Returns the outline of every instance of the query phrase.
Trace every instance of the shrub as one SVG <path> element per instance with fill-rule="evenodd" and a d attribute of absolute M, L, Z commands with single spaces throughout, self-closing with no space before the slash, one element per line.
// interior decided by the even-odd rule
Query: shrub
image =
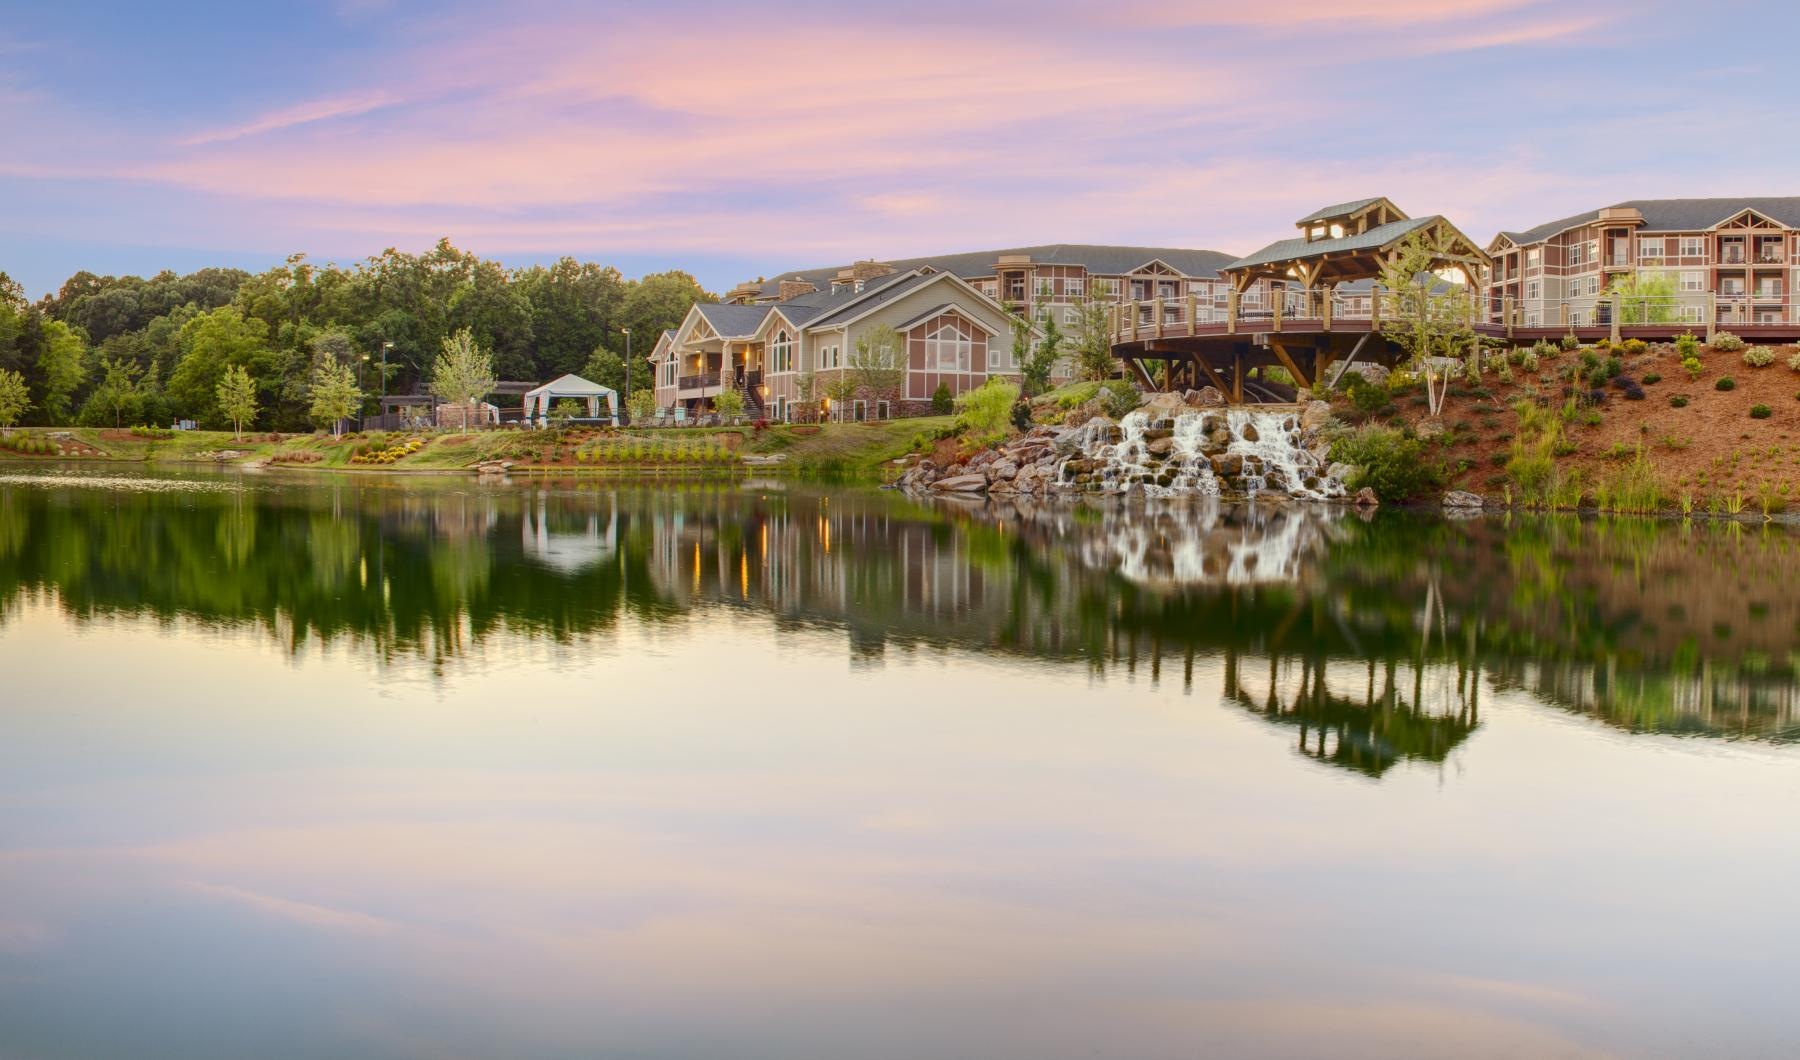
<path fill-rule="evenodd" d="M 1684 360 L 1697 356 L 1700 344 L 1698 339 L 1690 332 L 1676 337 L 1675 344 L 1679 357 Z"/>
<path fill-rule="evenodd" d="M 1366 425 L 1341 436 L 1332 443 L 1330 460 L 1351 465 L 1357 469 L 1350 479 L 1352 488 L 1370 487 L 1383 501 L 1403 501 L 1439 487 L 1444 479 L 1443 467 L 1435 458 L 1428 456 L 1425 443 L 1409 432 L 1381 425 Z"/>
<path fill-rule="evenodd" d="M 1347 392 L 1353 406 L 1366 415 L 1373 415 L 1389 404 L 1390 396 L 1387 388 L 1371 384 L 1359 377 L 1349 385 Z"/>
<path fill-rule="evenodd" d="M 1137 389 L 1129 380 L 1115 379 L 1105 382 L 1100 395 L 1104 414 L 1115 419 L 1120 419 L 1138 406 L 1141 400 L 1141 395 Z"/>
<path fill-rule="evenodd" d="M 1659 373 L 1653 372 L 1649 372 L 1643 376 L 1641 382 L 1646 385 L 1653 385 L 1659 382 L 1662 378 Z"/>
<path fill-rule="evenodd" d="M 742 415 L 744 408 L 744 398 L 739 391 L 732 389 L 725 389 L 713 397 L 714 410 L 722 417 L 726 419 L 732 419 Z"/>
<path fill-rule="evenodd" d="M 1670 396 L 1669 405 L 1674 408 L 1681 408 L 1687 406 L 1689 399 L 1683 395 L 1678 394 Z"/>
<path fill-rule="evenodd" d="M 1622 388 L 1624 399 L 1630 401 L 1643 401 L 1646 395 L 1641 386 L 1634 382 L 1627 380 L 1625 384 Z"/>
<path fill-rule="evenodd" d="M 1565 351 L 1574 351 L 1580 344 L 1579 339 L 1572 331 L 1563 337 L 1560 341 L 1561 348 Z"/>
<path fill-rule="evenodd" d="M 1520 359 L 1520 368 L 1527 372 L 1537 372 L 1540 366 L 1541 355 L 1533 348 L 1524 352 Z M 1554 346 L 1549 349 L 1555 350 Z"/>
<path fill-rule="evenodd" d="M 1682 367 L 1687 373 L 1691 380 L 1696 379 L 1704 370 L 1704 364 L 1696 357 L 1689 356 L 1683 359 L 1681 363 Z"/>
<path fill-rule="evenodd" d="M 954 409 L 954 400 L 947 383 L 941 382 L 931 395 L 931 408 L 933 413 L 937 415 L 947 415 Z"/>
<path fill-rule="evenodd" d="M 1791 357 L 1786 362 L 1788 368 L 1800 373 L 1800 352 L 1798 352 Z"/>
<path fill-rule="evenodd" d="M 1730 353 L 1743 351 L 1746 347 L 1745 341 L 1729 332 L 1719 332 L 1710 344 L 1714 350 Z"/>
<path fill-rule="evenodd" d="M 1771 417 L 1772 413 L 1772 409 L 1767 404 L 1755 404 L 1750 410 L 1750 417 L 1756 419 L 1767 419 Z"/>
<path fill-rule="evenodd" d="M 1729 376 L 1723 376 L 1715 382 L 1715 390 L 1722 391 L 1730 391 L 1735 389 L 1735 380 Z"/>
<path fill-rule="evenodd" d="M 1744 364 L 1751 367 L 1766 367 L 1772 364 L 1775 359 L 1774 351 L 1766 346 L 1757 345 L 1750 347 L 1743 352 L 1742 359 Z"/>
<path fill-rule="evenodd" d="M 1648 345 L 1643 339 L 1633 338 L 1624 341 L 1621 345 L 1621 349 L 1626 353 L 1630 355 L 1641 355 L 1648 349 Z"/>
<path fill-rule="evenodd" d="M 955 398 L 954 404 L 958 414 L 958 427 L 974 441 L 985 445 L 1004 439 L 1012 413 L 1012 406 L 1018 399 L 1020 391 L 1018 386 L 995 376 L 981 386 L 963 393 Z"/>

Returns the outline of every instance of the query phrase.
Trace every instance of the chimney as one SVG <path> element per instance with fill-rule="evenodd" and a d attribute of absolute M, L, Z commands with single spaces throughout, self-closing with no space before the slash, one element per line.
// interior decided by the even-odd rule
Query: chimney
<path fill-rule="evenodd" d="M 733 304 L 744 305 L 752 304 L 761 296 L 762 284 L 760 280 L 747 280 L 730 290 L 726 296 L 726 301 Z"/>
<path fill-rule="evenodd" d="M 851 278 L 856 281 L 863 281 L 893 274 L 896 270 L 891 266 L 871 259 L 855 262 L 850 270 Z"/>
<path fill-rule="evenodd" d="M 804 279 L 794 278 L 780 280 L 778 287 L 778 300 L 784 302 L 808 294 L 814 293 L 818 290 L 815 284 Z"/>

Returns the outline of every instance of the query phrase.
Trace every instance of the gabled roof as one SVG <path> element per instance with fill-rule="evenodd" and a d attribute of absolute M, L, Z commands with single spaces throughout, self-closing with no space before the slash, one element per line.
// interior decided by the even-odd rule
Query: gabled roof
<path fill-rule="evenodd" d="M 946 302 L 937 305 L 894 327 L 896 331 L 905 332 L 940 315 L 952 313 L 963 318 L 990 335 L 998 335 L 998 331 L 963 308 L 953 303 Z"/>
<path fill-rule="evenodd" d="M 889 278 L 889 282 L 872 290 L 866 287 L 862 296 L 847 304 L 816 317 L 808 326 L 815 327 L 846 323 L 923 285 L 939 273 L 916 271 Z"/>
<path fill-rule="evenodd" d="M 1046 245 L 979 251 L 886 261 L 901 274 L 922 267 L 952 273 L 964 279 L 995 275 L 995 267 L 1002 256 L 1025 256 L 1035 265 L 1082 265 L 1090 275 L 1126 275 L 1153 261 L 1160 260 L 1188 277 L 1215 278 L 1220 268 L 1232 259 L 1230 254 L 1212 250 L 1075 244 Z M 799 279 L 808 281 L 825 290 L 843 267 L 831 267 L 782 272 L 762 285 L 765 294 L 775 294 L 781 279 Z"/>
<path fill-rule="evenodd" d="M 1636 209 L 1644 219 L 1639 231 L 1662 232 L 1704 231 L 1747 210 L 1753 210 L 1787 227 L 1800 228 L 1800 197 L 1747 197 L 1741 198 L 1650 199 L 1630 200 L 1552 221 L 1521 231 L 1504 231 L 1500 233 L 1520 244 L 1539 242 L 1566 230 L 1597 222 L 1602 209 Z"/>
<path fill-rule="evenodd" d="M 695 307 L 720 338 L 742 338 L 753 334 L 757 331 L 768 311 L 768 306 L 746 306 L 718 303 L 697 303 Z"/>
<path fill-rule="evenodd" d="M 1335 218 L 1355 213 L 1380 201 L 1381 197 L 1377 196 L 1324 207 L 1296 221 L 1296 225 L 1305 225 L 1313 222 Z"/>
<path fill-rule="evenodd" d="M 1224 267 L 1227 271 L 1331 254 L 1379 248 L 1414 231 L 1442 221 L 1441 216 L 1433 215 L 1375 226 L 1364 232 L 1339 238 L 1308 240 L 1302 237 L 1280 240 Z"/>

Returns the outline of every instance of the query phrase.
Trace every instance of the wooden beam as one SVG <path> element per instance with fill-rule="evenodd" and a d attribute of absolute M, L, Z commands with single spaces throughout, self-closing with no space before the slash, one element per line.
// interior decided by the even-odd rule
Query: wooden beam
<path fill-rule="evenodd" d="M 1311 388 L 1313 384 L 1306 373 L 1302 372 L 1283 344 L 1277 340 L 1271 339 L 1269 345 L 1273 352 L 1295 381 L 1297 386 Z"/>
<path fill-rule="evenodd" d="M 1243 404 L 1244 357 L 1242 346 L 1234 348 L 1234 368 L 1232 380 L 1231 399 L 1234 404 Z"/>
<path fill-rule="evenodd" d="M 1204 355 L 1196 353 L 1194 362 L 1206 375 L 1222 397 L 1231 393 L 1231 388 L 1227 386 L 1223 377 L 1205 360 Z"/>

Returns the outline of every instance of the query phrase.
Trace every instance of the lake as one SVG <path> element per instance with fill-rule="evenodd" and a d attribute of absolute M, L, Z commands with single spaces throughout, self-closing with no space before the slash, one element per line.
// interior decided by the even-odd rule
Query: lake
<path fill-rule="evenodd" d="M 0 479 L 0 1057 L 979 1057 L 1794 1056 L 1800 1045 L 1792 998 L 1800 967 L 1800 533 L 1782 527 L 1347 512 L 1337 507 L 916 502 L 891 492 L 784 482 L 531 482 L 27 470 Z"/>

